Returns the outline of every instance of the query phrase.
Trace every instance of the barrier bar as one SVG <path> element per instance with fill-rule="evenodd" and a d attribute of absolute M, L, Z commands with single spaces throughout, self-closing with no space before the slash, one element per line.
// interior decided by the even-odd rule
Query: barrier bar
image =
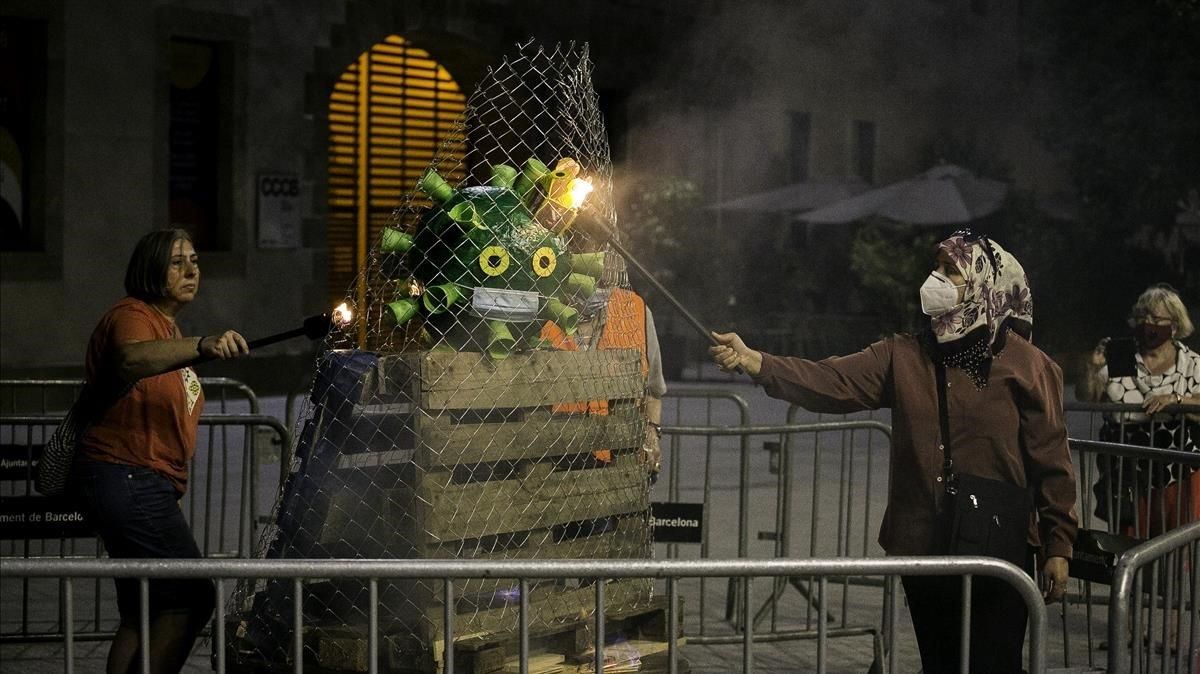
<path fill-rule="evenodd" d="M 139 582 L 139 648 L 142 674 L 150 674 L 149 645 L 149 633 L 150 629 L 149 620 L 149 577 L 140 577 Z"/>
<path fill-rule="evenodd" d="M 1126 643 L 1127 635 L 1140 633 L 1142 593 L 1142 576 L 1138 571 L 1175 551 L 1187 547 L 1192 548 L 1192 566 L 1195 576 L 1192 589 L 1192 606 L 1194 612 L 1197 591 L 1196 586 L 1200 579 L 1195 561 L 1200 535 L 1200 522 L 1193 522 L 1147 541 L 1129 550 L 1117 561 L 1114 571 L 1109 609 L 1108 639 L 1109 647 L 1107 669 L 1110 674 L 1126 674 L 1130 671 L 1131 659 L 1140 663 L 1142 659 L 1142 640 L 1138 638 L 1133 639 L 1132 658 L 1127 655 L 1127 650 L 1119 645 Z M 1200 622 L 1193 616 L 1191 622 L 1191 640 L 1188 658 L 1193 657 L 1192 650 Z M 1158 592 L 1152 581 L 1151 587 Z"/>
<path fill-rule="evenodd" d="M 529 586 L 528 579 L 522 578 L 519 581 L 519 599 L 520 603 L 519 610 L 519 661 L 520 674 L 529 674 L 528 658 L 529 654 L 529 624 L 528 619 L 529 603 L 528 598 Z"/>
<path fill-rule="evenodd" d="M 454 621 L 454 595 L 453 578 L 447 576 L 443 581 L 443 614 L 444 670 L 445 674 L 452 674 L 454 667 L 454 650 L 453 643 Z"/>
<path fill-rule="evenodd" d="M 677 674 L 678 670 L 677 637 L 677 619 L 676 608 L 678 600 L 678 586 L 676 578 L 670 576 L 667 580 L 668 609 L 667 616 L 668 667 L 668 674 Z"/>
<path fill-rule="evenodd" d="M 961 674 L 970 674 L 970 640 L 972 599 L 971 595 L 972 583 L 972 578 L 970 574 L 965 574 L 962 579 L 962 612 L 960 642 L 961 646 L 960 651 L 959 669 Z"/>
<path fill-rule="evenodd" d="M 594 671 L 598 674 L 604 671 L 605 610 L 605 580 L 601 578 L 595 578 L 595 621 L 596 625 L 595 634 L 595 667 Z"/>
<path fill-rule="evenodd" d="M 303 582 L 301 576 L 294 577 L 293 588 L 294 597 L 293 606 L 293 671 L 297 674 L 301 674 L 303 670 L 303 641 L 302 636 L 303 618 Z"/>
<path fill-rule="evenodd" d="M 427 560 L 290 560 L 198 559 L 194 560 L 78 559 L 16 559 L 5 563 L 5 575 L 12 577 L 138 577 L 148 584 L 147 578 L 293 578 L 296 599 L 293 616 L 295 672 L 303 671 L 302 618 L 302 578 L 559 578 L 563 579 L 598 578 L 742 577 L 747 578 L 743 614 L 748 613 L 753 596 L 750 578 L 763 576 L 930 575 L 970 574 L 997 577 L 1014 587 L 1029 608 L 1029 669 L 1032 674 L 1045 673 L 1046 608 L 1036 584 L 1025 572 L 1008 562 L 988 557 L 894 557 L 865 559 L 683 560 L 438 560 L 435 564 Z M 743 664 L 752 665 L 753 633 L 743 630 Z M 601 584 L 597 590 L 597 617 L 602 617 L 604 591 Z M 1189 530 L 1200 531 L 1200 523 Z"/>
<path fill-rule="evenodd" d="M 378 670 L 378 660 L 379 640 L 378 636 L 379 614 L 378 606 L 379 604 L 378 579 L 373 578 L 369 579 L 369 599 L 370 603 L 368 614 L 368 673 L 377 674 Z"/>
<path fill-rule="evenodd" d="M 63 578 L 62 587 L 63 596 L 64 628 L 65 635 L 64 644 L 64 671 L 68 674 L 73 674 L 74 670 L 74 623 L 73 588 L 73 578 Z"/>
<path fill-rule="evenodd" d="M 224 596 L 224 582 L 223 578 L 216 578 L 215 583 L 216 600 L 215 613 L 216 623 L 214 627 L 215 633 L 215 654 L 216 670 L 218 674 L 224 674 L 226 670 L 226 637 L 225 624 L 226 620 Z"/>

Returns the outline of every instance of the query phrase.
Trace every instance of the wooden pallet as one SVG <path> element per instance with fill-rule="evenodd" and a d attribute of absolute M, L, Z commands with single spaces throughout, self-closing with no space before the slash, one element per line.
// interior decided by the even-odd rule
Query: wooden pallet
<path fill-rule="evenodd" d="M 429 559 L 555 559 L 628 557 L 631 549 L 650 553 L 649 497 L 646 470 L 639 457 L 643 433 L 640 409 L 644 387 L 637 350 L 594 352 L 535 351 L 494 362 L 474 353 L 430 352 L 381 356 L 335 399 L 325 391 L 311 422 L 313 434 L 336 444 L 336 456 L 326 458 L 329 472 L 343 485 L 296 521 L 279 522 L 284 537 L 292 526 L 311 538 L 313 549 L 291 550 L 287 556 Z M 434 652 L 441 638 L 442 581 L 402 580 L 379 584 L 380 619 L 395 635 L 407 634 L 403 652 Z M 306 628 L 324 635 L 308 645 L 317 653 L 359 652 L 339 629 L 362 630 L 368 593 L 365 581 L 328 580 L 307 583 L 304 600 Z M 506 586 L 495 579 L 455 580 L 455 634 L 487 638 L 516 632 L 515 580 Z M 556 629 L 594 611 L 594 589 L 579 582 L 538 582 L 530 585 L 530 625 Z M 610 611 L 633 611 L 648 605 L 650 579 L 622 579 L 606 587 Z M 562 405 L 597 400 L 608 401 L 608 415 L 563 414 Z M 610 449 L 612 461 L 597 461 L 595 450 Z"/>
<path fill-rule="evenodd" d="M 606 671 L 613 674 L 629 671 L 652 672 L 666 671 L 667 647 L 667 615 L 665 599 L 656 597 L 646 609 L 606 612 Z M 594 645 L 591 619 L 580 619 L 552 628 L 531 629 L 529 647 L 530 674 L 581 674 L 593 672 Z M 362 631 L 346 628 L 315 628 L 305 636 L 309 657 L 305 663 L 305 671 L 324 672 L 362 672 L 368 669 L 368 642 Z M 519 671 L 519 643 L 517 632 L 494 632 L 486 634 L 463 634 L 455 638 L 455 674 L 498 674 Z M 382 637 L 379 658 L 380 670 L 389 674 L 440 674 L 443 670 L 443 644 L 440 640 L 428 645 L 419 643 L 408 635 Z M 682 616 L 681 610 L 676 624 L 677 646 L 687 644 L 681 630 Z M 681 672 L 688 672 L 686 660 L 678 656 Z"/>

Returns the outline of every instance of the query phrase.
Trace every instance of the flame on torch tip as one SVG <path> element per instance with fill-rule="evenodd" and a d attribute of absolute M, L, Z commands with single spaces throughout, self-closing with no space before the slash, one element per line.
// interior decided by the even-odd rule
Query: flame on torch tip
<path fill-rule="evenodd" d="M 335 321 L 343 325 L 350 323 L 353 317 L 353 313 L 346 302 L 343 302 L 333 310 Z"/>
<path fill-rule="evenodd" d="M 593 185 L 587 180 L 580 178 L 574 178 L 568 183 L 566 205 L 569 208 L 573 208 L 577 209 L 581 207 L 588 196 L 594 189 Z"/>

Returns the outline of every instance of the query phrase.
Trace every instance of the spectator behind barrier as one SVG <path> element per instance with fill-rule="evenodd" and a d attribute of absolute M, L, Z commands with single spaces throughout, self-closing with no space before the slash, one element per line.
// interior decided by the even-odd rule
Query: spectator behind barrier
<path fill-rule="evenodd" d="M 1106 414 L 1100 433 L 1100 440 L 1182 451 L 1200 451 L 1200 415 L 1165 412 L 1173 404 L 1200 404 L 1200 355 L 1179 341 L 1192 335 L 1193 323 L 1179 294 L 1167 284 L 1155 284 L 1143 292 L 1135 302 L 1128 320 L 1136 347 L 1126 354 L 1120 352 L 1118 339 L 1102 338 L 1087 360 L 1085 376 L 1076 384 L 1076 395 L 1080 401 L 1122 403 L 1139 406 L 1141 410 Z M 1180 465 L 1112 458 L 1101 455 L 1097 458 L 1099 477 L 1093 488 L 1096 499 L 1095 515 L 1133 535 L 1137 510 L 1136 533 L 1145 538 L 1200 518 L 1200 473 Z M 1144 491 L 1147 484 L 1153 486 L 1149 493 L 1140 493 L 1136 504 L 1135 491 Z"/>

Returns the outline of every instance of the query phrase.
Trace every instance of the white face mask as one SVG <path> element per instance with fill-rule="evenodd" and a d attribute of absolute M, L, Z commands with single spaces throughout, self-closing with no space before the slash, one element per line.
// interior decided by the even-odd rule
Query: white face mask
<path fill-rule="evenodd" d="M 922 285 L 919 292 L 922 311 L 927 316 L 939 316 L 959 305 L 958 290 L 967 284 L 955 285 L 940 273 L 934 270 Z"/>

